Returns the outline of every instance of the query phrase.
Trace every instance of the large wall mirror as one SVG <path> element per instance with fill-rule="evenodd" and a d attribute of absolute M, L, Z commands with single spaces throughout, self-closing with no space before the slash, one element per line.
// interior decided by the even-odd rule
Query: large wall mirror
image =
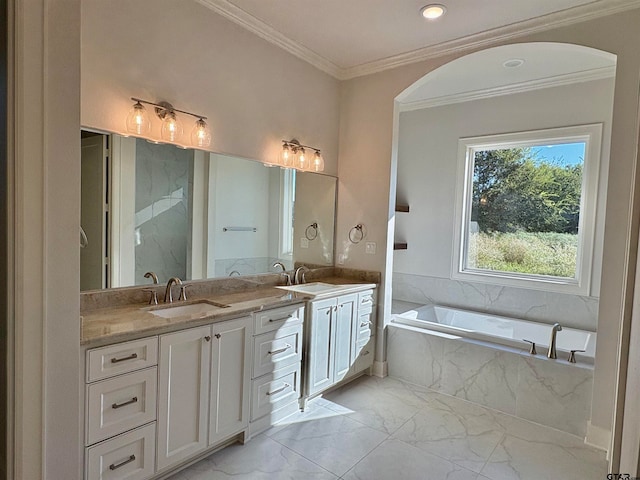
<path fill-rule="evenodd" d="M 276 168 L 267 168 L 261 162 L 195 150 L 184 150 L 168 144 L 155 144 L 142 139 L 82 131 L 81 267 L 81 291 L 148 284 L 145 272 L 154 271 L 162 284 L 173 276 L 188 280 L 274 272 L 273 264 L 280 261 L 290 270 L 296 262 L 329 266 L 333 264 L 336 193 L 336 178 L 327 175 Z"/>

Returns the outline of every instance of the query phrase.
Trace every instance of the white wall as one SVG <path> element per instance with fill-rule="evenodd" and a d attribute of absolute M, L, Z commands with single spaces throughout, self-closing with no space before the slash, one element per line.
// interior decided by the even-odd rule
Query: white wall
<path fill-rule="evenodd" d="M 294 137 L 306 144 L 316 146 L 322 150 L 326 164 L 326 173 L 337 173 L 337 160 L 339 109 L 339 81 L 327 75 L 193 1 L 159 0 L 82 0 L 82 101 L 81 122 L 84 127 L 125 134 L 125 119 L 133 103 L 129 98 L 133 96 L 152 101 L 168 101 L 178 108 L 207 116 L 213 135 L 213 151 L 269 162 L 277 160 L 282 140 Z M 159 137 L 157 128 L 151 133 L 155 138 Z"/>
<path fill-rule="evenodd" d="M 600 325 L 597 350 L 598 362 L 595 372 L 592 423 L 606 430 L 611 428 L 616 386 L 619 336 L 628 339 L 635 258 L 637 250 L 638 198 L 632 195 L 636 179 L 638 107 L 638 93 L 640 61 L 635 48 L 640 42 L 640 9 L 521 37 L 514 41 L 544 41 L 574 43 L 608 51 L 618 56 L 611 142 L 611 151 L 599 313 Z M 430 71 L 471 51 L 471 49 L 343 82 L 341 90 L 341 111 L 337 253 L 348 253 L 346 266 L 383 270 L 388 267 L 385 246 L 393 240 L 387 237 L 387 226 L 395 223 L 395 215 L 389 208 L 389 193 L 394 194 L 395 174 L 393 151 L 393 113 L 395 97 Z M 377 255 L 366 255 L 363 248 L 350 248 L 346 240 L 349 229 L 359 221 L 369 226 L 368 239 L 378 243 Z M 386 287 L 383 295 L 387 316 L 390 311 L 390 293 Z M 624 348 L 620 361 L 625 366 L 627 360 Z M 385 277 L 385 282 L 390 282 L 390 268 Z"/>
<path fill-rule="evenodd" d="M 15 391 L 15 437 L 13 442 L 15 470 L 10 477 L 17 479 L 77 479 L 82 473 L 81 447 L 80 388 L 79 246 L 80 194 L 80 0 L 33 0 L 28 2 L 9 2 L 14 21 L 10 23 L 9 43 L 13 54 L 10 59 L 9 76 L 10 107 L 9 118 L 10 208 L 13 220 L 9 234 L 13 255 L 9 296 L 14 329 Z"/>
<path fill-rule="evenodd" d="M 603 123 L 601 168 L 596 237 L 590 297 L 599 297 L 607 175 L 608 171 L 614 82 L 612 78 L 527 92 L 401 113 L 399 127 L 397 197 L 410 205 L 410 213 L 396 215 L 396 238 L 409 242 L 409 250 L 397 251 L 394 256 L 394 280 L 393 297 L 401 300 L 421 302 L 425 295 L 436 302 L 444 301 L 453 306 L 468 307 L 504 314 L 519 314 L 529 319 L 553 323 L 560 318 L 568 326 L 596 330 L 598 300 L 570 295 L 495 286 L 488 286 L 471 282 L 455 282 L 451 280 L 455 222 L 456 186 L 458 171 L 458 142 L 459 138 L 595 123 Z M 414 276 L 431 277 L 424 282 L 441 279 L 442 289 L 401 289 L 399 284 L 420 284 L 421 280 Z M 441 295 L 451 288 L 457 293 L 451 298 Z"/>

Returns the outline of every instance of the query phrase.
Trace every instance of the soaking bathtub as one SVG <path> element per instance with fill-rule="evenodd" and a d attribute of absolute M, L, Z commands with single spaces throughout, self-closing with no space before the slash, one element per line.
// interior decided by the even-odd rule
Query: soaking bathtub
<path fill-rule="evenodd" d="M 434 305 L 425 305 L 418 308 L 395 315 L 391 322 L 472 339 L 522 349 L 528 349 L 529 345 L 524 340 L 534 341 L 539 355 L 546 355 L 549 344 L 551 331 L 551 325 L 487 314 Z M 559 358 L 568 357 L 570 350 L 585 350 L 576 355 L 579 360 L 593 365 L 595 355 L 596 333 L 562 326 L 562 330 L 557 332 L 556 343 Z"/>

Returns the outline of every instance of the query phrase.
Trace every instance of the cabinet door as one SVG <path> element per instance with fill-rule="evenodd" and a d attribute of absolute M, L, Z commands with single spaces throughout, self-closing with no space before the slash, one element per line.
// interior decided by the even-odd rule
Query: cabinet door
<path fill-rule="evenodd" d="M 334 350 L 332 346 L 332 338 L 334 331 L 336 299 L 329 299 L 311 303 L 311 309 L 308 328 L 308 349 L 304 355 L 307 369 L 306 390 L 306 395 L 312 395 L 333 384 L 334 360 Z"/>
<path fill-rule="evenodd" d="M 352 344 L 353 324 L 354 320 L 357 316 L 357 308 L 358 294 L 351 294 L 338 297 L 337 302 L 338 302 L 336 315 L 334 349 L 334 383 L 338 382 L 346 376 L 350 369 L 352 357 Z"/>
<path fill-rule="evenodd" d="M 252 323 L 252 317 L 244 317 L 235 320 L 218 323 L 213 325 L 211 372 L 211 397 L 209 434 L 209 445 L 246 429 L 249 421 Z"/>
<path fill-rule="evenodd" d="M 159 363 L 157 464 L 159 470 L 182 461 L 207 447 L 207 418 L 209 402 L 209 379 L 211 344 L 211 326 L 206 326 L 160 336 L 160 356 Z"/>

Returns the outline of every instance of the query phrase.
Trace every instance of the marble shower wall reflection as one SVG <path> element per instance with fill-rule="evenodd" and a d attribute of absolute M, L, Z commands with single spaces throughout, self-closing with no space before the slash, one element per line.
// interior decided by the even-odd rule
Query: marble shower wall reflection
<path fill-rule="evenodd" d="M 187 277 L 188 246 L 190 242 L 190 219 L 193 171 L 193 151 L 180 149 L 167 145 L 156 145 L 137 138 L 135 168 L 136 174 L 135 197 L 135 284 L 143 284 L 149 281 L 144 278 L 146 271 L 154 271 L 163 282 L 174 276 L 183 279 Z"/>

